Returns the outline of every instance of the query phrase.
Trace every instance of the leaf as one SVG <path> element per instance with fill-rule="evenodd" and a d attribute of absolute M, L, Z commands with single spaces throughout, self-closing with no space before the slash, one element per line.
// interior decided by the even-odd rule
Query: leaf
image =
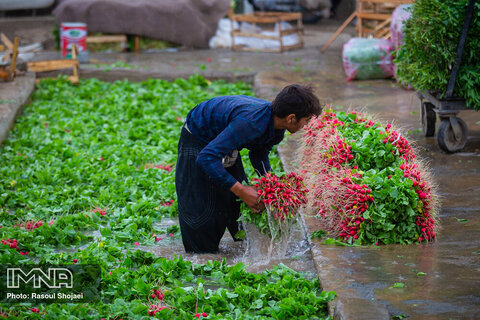
<path fill-rule="evenodd" d="M 457 222 L 462 223 L 466 223 L 469 221 L 466 219 L 461 219 L 454 217 L 457 221 Z"/>
<path fill-rule="evenodd" d="M 225 295 L 227 295 L 225 296 L 231 299 L 237 298 L 239 295 L 235 293 L 227 291 L 226 291 Z"/>
<path fill-rule="evenodd" d="M 417 276 L 424 276 L 427 274 L 423 272 L 419 272 L 418 271 Z"/>
<path fill-rule="evenodd" d="M 404 283 L 395 283 L 393 286 L 393 288 L 403 288 L 405 286 Z"/>
<path fill-rule="evenodd" d="M 320 239 L 327 234 L 327 232 L 323 230 L 317 230 L 313 232 L 309 235 L 309 238 L 320 238 Z"/>
<path fill-rule="evenodd" d="M 234 237 L 237 239 L 245 239 L 246 237 L 246 235 L 245 230 L 239 230 L 235 235 Z"/>
<path fill-rule="evenodd" d="M 390 194 L 389 192 L 390 196 L 394 199 L 397 199 L 398 195 L 398 190 L 397 188 L 393 188 L 390 192 Z"/>
<path fill-rule="evenodd" d="M 328 245 L 329 245 L 333 244 L 339 246 L 350 246 L 349 244 L 342 242 L 332 238 L 328 238 L 322 243 Z"/>
<path fill-rule="evenodd" d="M 251 306 L 252 309 L 261 309 L 263 306 L 263 301 L 260 299 L 258 299 L 254 301 Z"/>

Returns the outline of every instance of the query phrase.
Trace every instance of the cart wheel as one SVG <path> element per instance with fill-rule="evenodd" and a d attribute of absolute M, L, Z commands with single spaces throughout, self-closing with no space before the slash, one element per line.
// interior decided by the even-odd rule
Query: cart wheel
<path fill-rule="evenodd" d="M 425 137 L 430 137 L 434 136 L 435 132 L 436 116 L 434 109 L 433 111 L 434 105 L 428 102 L 423 102 L 422 100 L 421 105 L 421 114 L 422 130 Z"/>
<path fill-rule="evenodd" d="M 466 123 L 462 119 L 452 116 L 451 118 L 443 119 L 440 124 L 437 135 L 437 141 L 439 145 L 442 150 L 448 153 L 452 153 L 457 152 L 463 149 L 467 141 L 468 131 Z M 455 130 L 454 126 L 456 126 L 456 130 Z"/>

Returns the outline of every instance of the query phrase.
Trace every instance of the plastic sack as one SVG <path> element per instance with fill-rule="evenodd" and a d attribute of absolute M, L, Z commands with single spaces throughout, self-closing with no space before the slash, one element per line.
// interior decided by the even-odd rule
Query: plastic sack
<path fill-rule="evenodd" d="M 391 53 L 393 50 L 393 45 L 388 39 L 376 39 L 352 38 L 344 45 L 342 55 L 344 68 L 347 76 L 348 81 L 355 79 L 361 80 L 370 79 L 381 79 L 393 77 L 393 65 Z"/>
<path fill-rule="evenodd" d="M 232 30 L 231 20 L 226 18 L 219 20 L 217 29 L 216 33 L 209 41 L 209 48 L 230 48 L 232 45 L 231 28 Z M 234 21 L 234 28 L 239 28 L 238 22 Z"/>
<path fill-rule="evenodd" d="M 395 49 L 398 49 L 403 42 L 404 36 L 404 30 L 403 32 L 404 25 L 404 21 L 408 20 L 411 16 L 411 10 L 409 9 L 413 5 L 400 5 L 393 11 L 390 26 L 391 40 L 393 44 Z"/>

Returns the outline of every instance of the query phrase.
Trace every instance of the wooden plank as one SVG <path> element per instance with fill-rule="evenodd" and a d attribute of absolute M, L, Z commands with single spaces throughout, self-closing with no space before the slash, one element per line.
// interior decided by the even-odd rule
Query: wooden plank
<path fill-rule="evenodd" d="M 256 12 L 252 15 L 262 17 L 278 17 L 292 19 L 297 19 L 301 18 L 301 13 L 291 12 Z"/>
<path fill-rule="evenodd" d="M 385 37 L 388 33 L 389 35 L 390 30 L 387 28 L 385 29 L 384 29 L 380 32 L 379 32 L 377 37 L 380 38 Z"/>
<path fill-rule="evenodd" d="M 303 33 L 304 35 L 303 23 L 301 18 L 297 20 L 297 29 L 302 31 L 298 33 L 299 41 L 299 46 L 300 44 L 302 49 L 304 45 Z"/>
<path fill-rule="evenodd" d="M 13 51 L 14 46 L 12 42 L 5 36 L 6 35 L 2 33 L 1 32 L 0 37 L 1 40 L 10 51 Z"/>
<path fill-rule="evenodd" d="M 71 84 L 75 84 L 79 83 L 79 77 L 77 76 L 71 75 L 73 76 L 69 76 L 67 79 L 73 83 Z"/>
<path fill-rule="evenodd" d="M 335 33 L 327 42 L 321 49 L 321 51 L 323 54 L 326 50 L 333 42 L 338 36 L 347 26 L 356 16 L 356 12 L 353 12 L 345 21 L 337 30 Z"/>
<path fill-rule="evenodd" d="M 278 25 L 279 34 L 280 50 L 282 52 L 284 52 L 284 46 L 282 34 L 282 25 L 280 22 Z"/>
<path fill-rule="evenodd" d="M 134 52 L 137 53 L 140 51 L 140 40 L 139 36 L 135 36 L 134 41 Z"/>
<path fill-rule="evenodd" d="M 104 36 L 87 36 L 86 41 L 88 43 L 103 43 L 122 42 L 127 42 L 127 36 L 125 35 L 106 35 Z"/>
<path fill-rule="evenodd" d="M 361 19 L 374 20 L 386 20 L 390 18 L 391 18 L 391 14 L 376 13 L 362 12 L 356 12 L 357 17 Z"/>
<path fill-rule="evenodd" d="M 27 62 L 27 66 L 29 71 L 37 72 L 41 72 L 57 70 L 62 69 L 71 68 L 75 66 L 78 66 L 79 64 L 77 60 L 48 60 L 46 61 Z"/>
<path fill-rule="evenodd" d="M 302 29 L 296 28 L 292 28 L 294 29 L 288 29 L 279 31 L 281 32 L 279 33 L 283 36 L 296 33 L 299 34 L 299 33 L 303 33 L 303 27 Z"/>
<path fill-rule="evenodd" d="M 389 18 L 376 26 L 372 31 L 371 34 L 375 34 L 374 35 L 379 31 L 385 27 L 390 24 L 391 20 L 391 17 Z"/>
<path fill-rule="evenodd" d="M 72 83 L 78 83 L 78 63 L 77 64 L 73 66 L 73 78 Z M 78 62 L 77 58 L 78 49 L 76 45 L 74 43 L 72 46 L 72 60 Z"/>
<path fill-rule="evenodd" d="M 12 58 L 10 66 L 9 75 L 9 80 L 13 80 L 14 76 L 15 78 L 16 66 L 17 57 L 18 55 L 19 39 L 20 38 L 16 37 L 14 39 L 13 51 Z"/>
<path fill-rule="evenodd" d="M 234 32 L 233 30 L 232 35 L 235 36 L 251 37 L 263 39 L 280 40 L 280 37 L 278 36 L 273 36 L 260 34 L 252 33 L 247 33 L 235 31 Z"/>
<path fill-rule="evenodd" d="M 358 2 L 374 3 L 387 4 L 393 4 L 399 6 L 397 5 L 406 4 L 410 4 L 414 2 L 414 0 L 358 0 Z"/>
<path fill-rule="evenodd" d="M 265 48 L 267 49 L 261 49 L 246 47 L 242 45 L 236 45 L 232 47 L 234 51 L 240 51 L 259 52 L 267 52 L 276 53 L 304 47 L 302 43 L 297 43 L 297 44 L 285 46 L 284 44 L 283 49 L 283 51 L 280 50 L 282 49 L 271 49 Z"/>
<path fill-rule="evenodd" d="M 278 18 L 276 17 L 258 17 L 251 15 L 234 15 L 233 18 L 233 20 L 239 22 L 258 23 L 274 23 L 278 22 Z"/>
<path fill-rule="evenodd" d="M 240 22 L 259 23 L 274 23 L 282 21 L 290 21 L 297 20 L 301 19 L 301 13 L 287 13 L 265 12 L 254 12 L 256 13 L 231 15 L 231 20 Z"/>
<path fill-rule="evenodd" d="M 236 45 L 232 47 L 235 51 L 239 51 L 258 52 L 266 52 L 277 53 L 281 52 L 280 49 L 259 49 L 247 47 L 239 45 Z"/>

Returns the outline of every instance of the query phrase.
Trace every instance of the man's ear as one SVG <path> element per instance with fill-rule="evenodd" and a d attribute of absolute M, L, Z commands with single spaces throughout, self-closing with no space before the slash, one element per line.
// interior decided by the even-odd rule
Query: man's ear
<path fill-rule="evenodd" d="M 295 114 L 290 114 L 286 117 L 287 123 L 291 124 L 296 118 Z"/>

